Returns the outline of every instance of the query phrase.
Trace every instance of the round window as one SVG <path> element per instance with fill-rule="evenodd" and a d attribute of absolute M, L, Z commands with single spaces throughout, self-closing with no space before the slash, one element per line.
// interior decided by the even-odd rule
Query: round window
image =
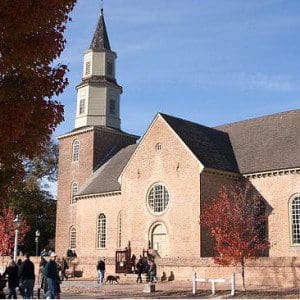
<path fill-rule="evenodd" d="M 169 195 L 168 191 L 166 187 L 158 184 L 156 184 L 151 188 L 149 193 L 148 196 L 148 204 L 151 210 L 155 213 L 160 213 L 164 211 L 168 205 L 169 201 Z"/>

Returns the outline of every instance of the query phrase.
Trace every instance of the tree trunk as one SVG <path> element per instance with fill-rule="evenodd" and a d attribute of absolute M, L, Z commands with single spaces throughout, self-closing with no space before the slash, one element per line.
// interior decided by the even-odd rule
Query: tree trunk
<path fill-rule="evenodd" d="M 244 292 L 246 290 L 245 283 L 245 262 L 244 258 L 242 258 L 241 262 L 242 272 L 242 276 L 243 288 Z"/>

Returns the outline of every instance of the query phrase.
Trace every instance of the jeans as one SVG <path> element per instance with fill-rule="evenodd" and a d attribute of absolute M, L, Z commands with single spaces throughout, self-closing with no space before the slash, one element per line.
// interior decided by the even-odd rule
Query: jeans
<path fill-rule="evenodd" d="M 47 277 L 48 290 L 45 295 L 47 299 L 55 299 L 55 297 L 57 294 L 57 289 L 58 285 L 57 278 L 49 278 Z"/>
<path fill-rule="evenodd" d="M 22 281 L 23 289 L 23 293 L 24 293 L 23 295 L 24 299 L 31 299 L 33 298 L 33 294 L 34 284 L 35 280 L 33 279 L 25 279 Z"/>
<path fill-rule="evenodd" d="M 11 299 L 12 298 L 13 299 L 17 299 L 16 291 L 16 287 L 10 287 L 9 289 L 9 293 L 8 298 Z"/>
<path fill-rule="evenodd" d="M 139 282 L 142 283 L 142 273 L 140 272 L 138 272 L 138 276 L 136 282 L 139 283 Z"/>
<path fill-rule="evenodd" d="M 157 282 L 157 278 L 155 273 L 151 272 L 149 274 L 149 278 L 150 282 Z"/>
<path fill-rule="evenodd" d="M 104 283 L 105 271 L 100 270 L 96 270 L 98 271 L 99 281 L 99 283 L 103 284 Z"/>

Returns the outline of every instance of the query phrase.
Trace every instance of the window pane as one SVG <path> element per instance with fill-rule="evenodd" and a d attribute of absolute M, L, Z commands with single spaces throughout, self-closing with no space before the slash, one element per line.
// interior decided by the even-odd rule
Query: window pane
<path fill-rule="evenodd" d="M 78 191 L 78 185 L 75 181 L 72 185 L 71 198 L 71 203 L 75 203 L 76 202 L 75 197 L 75 196 Z"/>
<path fill-rule="evenodd" d="M 166 208 L 169 202 L 169 194 L 166 188 L 167 187 L 165 187 L 161 185 L 156 185 L 154 186 L 153 186 L 148 195 L 148 204 L 151 209 L 154 213 L 158 213 L 163 212 Z"/>
<path fill-rule="evenodd" d="M 85 70 L 85 75 L 89 75 L 91 72 L 91 63 L 89 60 L 87 63 L 86 61 Z"/>
<path fill-rule="evenodd" d="M 106 244 L 106 218 L 104 214 L 100 214 L 98 218 L 98 225 L 97 232 L 98 234 L 97 239 L 97 247 L 100 248 L 105 248 Z"/>
<path fill-rule="evenodd" d="M 73 161 L 78 161 L 79 159 L 79 141 L 74 141 L 73 146 Z"/>
<path fill-rule="evenodd" d="M 300 244 L 300 197 L 296 197 L 292 202 L 291 208 L 292 226 L 292 240 L 294 244 Z"/>
<path fill-rule="evenodd" d="M 76 231 L 75 227 L 72 227 L 70 231 L 70 247 L 74 249 L 75 247 L 76 249 Z"/>
<path fill-rule="evenodd" d="M 85 99 L 81 99 L 79 105 L 79 114 L 83 114 L 85 111 Z"/>
<path fill-rule="evenodd" d="M 122 247 L 122 229 L 123 223 L 122 225 L 123 219 L 123 214 L 124 213 L 120 212 L 118 218 L 118 234 L 117 238 L 118 242 L 117 243 L 117 247 L 120 248 Z"/>

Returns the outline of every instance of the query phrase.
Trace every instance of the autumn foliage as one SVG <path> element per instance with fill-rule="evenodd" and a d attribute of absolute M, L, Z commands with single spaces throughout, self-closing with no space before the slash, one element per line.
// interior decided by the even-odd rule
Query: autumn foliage
<path fill-rule="evenodd" d="M 251 258 L 255 258 L 265 254 L 269 247 L 269 242 L 267 241 L 266 230 L 267 215 L 266 206 L 262 198 L 252 186 L 249 182 L 243 181 L 229 188 L 224 187 L 220 190 L 218 195 L 212 202 L 207 204 L 201 209 L 200 224 L 208 229 L 215 242 L 215 249 L 216 255 L 213 260 L 220 265 L 235 265 L 240 264 L 242 268 L 243 284 L 245 288 L 244 274 L 245 260 Z"/>
<path fill-rule="evenodd" d="M 14 246 L 15 231 L 13 222 L 16 216 L 15 216 L 14 212 L 10 209 L 5 209 L 3 212 L 2 216 L 0 216 L 0 255 L 2 256 L 11 254 L 11 252 Z M 20 216 L 20 220 L 21 220 L 20 226 L 18 230 L 18 245 L 20 246 L 24 244 L 24 240 L 26 235 L 30 228 L 29 227 L 26 222 L 23 218 L 24 217 Z"/>
<path fill-rule="evenodd" d="M 22 161 L 25 157 L 30 159 L 43 152 L 45 144 L 58 124 L 63 121 L 63 107 L 55 97 L 62 93 L 68 82 L 66 76 L 67 66 L 62 64 L 54 63 L 59 57 L 65 46 L 64 32 L 66 28 L 66 24 L 69 19 L 68 15 L 73 8 L 76 0 L 31 0 L 22 1 L 2 0 L 0 7 L 0 131 L 1 140 L 0 147 L 0 195 L 6 194 L 8 185 L 18 180 L 23 176 Z"/>

